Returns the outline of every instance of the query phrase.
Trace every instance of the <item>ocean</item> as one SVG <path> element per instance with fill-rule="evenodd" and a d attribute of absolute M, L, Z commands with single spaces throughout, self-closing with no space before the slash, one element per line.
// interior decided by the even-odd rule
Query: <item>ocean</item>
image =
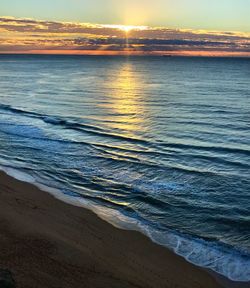
<path fill-rule="evenodd" d="M 250 122 L 250 59 L 244 58 L 140 57 L 17 55 L 0 55 L 0 169 L 18 179 L 32 183 L 64 201 L 90 209 L 112 224 L 123 229 L 139 230 L 157 243 L 167 247 L 190 262 L 217 272 L 234 281 L 250 281 Z"/>

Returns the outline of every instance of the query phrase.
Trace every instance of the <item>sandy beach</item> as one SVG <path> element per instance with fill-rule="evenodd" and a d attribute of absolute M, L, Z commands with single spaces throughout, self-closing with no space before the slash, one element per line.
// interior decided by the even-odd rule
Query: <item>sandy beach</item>
<path fill-rule="evenodd" d="M 190 264 L 166 249 L 153 243 L 143 235 L 138 232 L 121 230 L 100 219 L 93 213 L 85 209 L 72 206 L 61 201 L 29 184 L 18 181 L 0 172 L 0 269 L 7 269 L 11 272 L 16 283 L 16 287 L 24 288 L 61 287 L 84 287 L 88 288 L 103 287 L 127 288 L 131 287 L 155 287 L 212 288 L 221 287 L 208 273 Z"/>

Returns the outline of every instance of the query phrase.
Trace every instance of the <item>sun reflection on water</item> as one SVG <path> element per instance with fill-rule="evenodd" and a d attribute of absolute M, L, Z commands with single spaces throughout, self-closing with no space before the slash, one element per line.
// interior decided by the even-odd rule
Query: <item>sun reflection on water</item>
<path fill-rule="evenodd" d="M 121 66 L 116 75 L 113 75 L 112 80 L 107 83 L 108 87 L 108 104 L 105 105 L 113 114 L 114 121 L 109 122 L 109 127 L 115 129 L 122 131 L 123 135 L 129 137 L 139 136 L 139 134 L 145 132 L 147 129 L 145 113 L 145 108 L 144 103 L 145 99 L 142 98 L 144 88 L 143 79 L 136 72 L 134 65 L 127 61 Z"/>

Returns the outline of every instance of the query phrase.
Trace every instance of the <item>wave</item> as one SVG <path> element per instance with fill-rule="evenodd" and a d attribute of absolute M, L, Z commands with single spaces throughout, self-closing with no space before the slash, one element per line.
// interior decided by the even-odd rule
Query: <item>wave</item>
<path fill-rule="evenodd" d="M 12 112 L 25 115 L 33 117 L 40 117 L 41 115 L 41 114 L 34 112 L 27 111 L 17 108 L 14 107 L 10 105 L 6 104 L 0 104 L 0 109 L 3 110 Z"/>
<path fill-rule="evenodd" d="M 161 143 L 160 145 L 164 147 L 171 147 L 179 149 L 193 149 L 198 150 L 215 152 L 232 153 L 237 153 L 242 154 L 246 156 L 250 156 L 250 150 L 243 148 L 239 148 L 224 146 L 218 146 L 196 145 L 187 144 L 179 143 Z"/>
<path fill-rule="evenodd" d="M 138 145 L 133 149 L 123 149 L 101 144 L 101 142 L 95 143 L 91 143 L 80 140 L 66 139 L 57 138 L 53 136 L 49 136 L 44 134 L 42 129 L 38 127 L 29 125 L 4 122 L 0 123 L 0 131 L 6 134 L 20 137 L 25 140 L 27 139 L 38 140 L 33 148 L 27 140 L 25 145 L 30 149 L 39 151 L 45 149 L 52 150 L 55 155 L 61 155 L 55 148 L 55 145 L 83 145 L 89 149 L 98 153 L 91 154 L 92 159 L 101 160 L 118 165 L 133 165 L 139 169 L 156 169 L 168 172 L 176 172 L 194 175 L 213 176 L 225 174 L 233 175 L 233 171 L 227 172 L 223 171 L 219 172 L 210 170 L 205 167 L 204 168 L 191 166 L 187 164 L 170 163 L 164 160 L 167 155 L 159 151 L 154 149 L 143 151 L 138 150 Z M 186 156 L 199 158 L 225 164 L 231 165 L 245 169 L 249 167 L 249 165 L 240 162 L 230 161 L 223 161 L 221 158 L 201 155 L 194 154 L 194 155 L 185 152 Z M 154 160 L 144 159 L 140 159 L 137 154 L 141 154 L 145 155 L 150 154 L 155 158 L 158 154 L 162 161 L 158 162 Z M 198 147 L 199 150 L 199 146 L 183 144 L 167 143 L 167 149 L 170 147 L 178 149 L 177 147 Z M 122 151 L 122 154 L 116 154 L 112 151 L 110 152 L 106 151 L 106 148 Z M 124 150 L 134 156 L 127 155 L 123 155 Z"/>
<path fill-rule="evenodd" d="M 233 281 L 247 282 L 250 281 L 250 255 L 241 253 L 235 249 L 218 242 L 214 241 L 196 238 L 170 229 L 163 231 L 145 224 L 136 217 L 132 218 L 115 209 L 105 207 L 84 198 L 75 193 L 64 193 L 59 189 L 55 187 L 45 185 L 38 179 L 23 171 L 5 166 L 1 164 L 0 169 L 9 175 L 21 181 L 31 183 L 43 191 L 48 192 L 56 198 L 69 204 L 91 210 L 101 218 L 118 228 L 128 230 L 135 230 L 142 233 L 158 244 L 168 248 L 184 258 L 188 261 L 198 266 L 209 269 L 226 277 Z"/>
<path fill-rule="evenodd" d="M 0 109 L 8 111 L 15 113 L 21 114 L 24 116 L 26 116 L 42 120 L 46 123 L 54 125 L 59 125 L 69 129 L 75 130 L 77 131 L 95 135 L 95 136 L 99 136 L 107 138 L 111 138 L 113 139 L 120 140 L 132 143 L 135 143 L 147 146 L 151 144 L 147 141 L 139 138 L 130 137 L 126 137 L 122 135 L 111 132 L 108 132 L 108 131 L 96 126 L 80 123 L 74 122 L 73 120 L 71 121 L 64 119 L 59 116 L 48 115 L 44 115 L 36 112 L 32 112 L 17 108 L 12 107 L 11 105 L 1 104 L 0 105 Z"/>
<path fill-rule="evenodd" d="M 169 149 L 170 152 L 174 150 L 185 149 L 222 153 L 226 154 L 228 153 L 232 154 L 235 153 L 240 154 L 244 156 L 250 156 L 250 150 L 246 148 L 242 147 L 219 146 L 215 145 L 211 146 L 205 145 L 195 145 L 180 143 L 164 143 L 160 142 L 148 141 L 144 139 L 132 137 L 124 136 L 107 130 L 100 127 L 88 124 L 83 123 L 79 123 L 73 120 L 65 119 L 59 116 L 51 115 L 47 115 L 29 111 L 18 108 L 13 107 L 10 105 L 0 104 L 0 109 L 8 111 L 15 113 L 34 118 L 39 119 L 48 124 L 60 126 L 63 128 L 70 129 L 80 132 L 89 134 L 105 138 L 110 138 L 114 140 L 123 141 L 127 142 L 131 144 L 137 144 L 149 148 L 154 148 L 155 151 L 153 153 L 163 154 L 161 150 Z M 240 165 L 240 162 L 235 165 Z M 142 153 L 145 151 L 141 151 Z"/>

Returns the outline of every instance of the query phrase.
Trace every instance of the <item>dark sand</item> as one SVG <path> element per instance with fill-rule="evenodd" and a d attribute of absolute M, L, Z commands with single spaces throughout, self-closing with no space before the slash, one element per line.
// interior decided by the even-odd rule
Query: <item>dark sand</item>
<path fill-rule="evenodd" d="M 0 269 L 7 269 L 11 271 L 16 282 L 16 287 L 29 288 L 50 288 L 54 287 L 61 288 L 68 287 L 83 288 L 135 288 L 160 287 L 205 288 L 214 288 L 221 287 L 207 272 L 187 262 L 167 249 L 153 243 L 146 237 L 138 232 L 121 230 L 100 219 L 93 213 L 83 208 L 74 207 L 63 202 L 29 184 L 18 181 L 0 172 Z"/>

